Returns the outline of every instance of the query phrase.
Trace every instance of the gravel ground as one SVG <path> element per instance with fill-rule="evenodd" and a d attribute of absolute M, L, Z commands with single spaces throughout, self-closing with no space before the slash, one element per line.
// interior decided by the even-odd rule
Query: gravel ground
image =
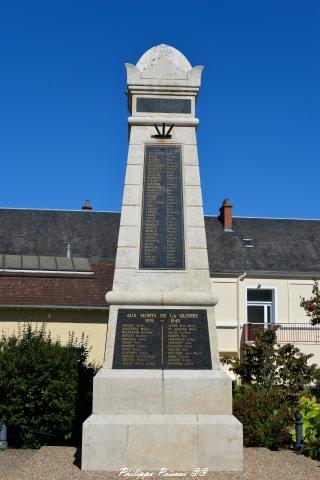
<path fill-rule="evenodd" d="M 35 450 L 24 450 L 22 449 L 18 450 L 12 449 L 8 449 L 4 451 L 0 450 L 0 480 L 4 479 L 6 475 L 13 471 L 13 472 L 26 463 L 37 451 Z"/>
<path fill-rule="evenodd" d="M 119 472 L 82 472 L 78 465 L 79 460 L 76 449 L 68 447 L 44 447 L 37 451 L 25 450 L 7 450 L 0 453 L 0 480 L 105 480 L 121 478 L 133 479 L 139 477 L 119 477 Z M 246 448 L 244 452 L 244 471 L 240 473 L 208 473 L 202 477 L 206 480 L 295 480 L 320 479 L 320 463 L 289 451 L 272 452 L 263 448 Z M 152 478 L 159 478 L 157 471 Z M 182 478 L 196 478 L 189 475 Z"/>

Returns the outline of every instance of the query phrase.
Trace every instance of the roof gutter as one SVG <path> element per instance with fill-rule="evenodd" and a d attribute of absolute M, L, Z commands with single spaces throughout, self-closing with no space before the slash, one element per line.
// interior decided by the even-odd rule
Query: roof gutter
<path fill-rule="evenodd" d="M 73 271 L 51 270 L 42 270 L 20 269 L 0 269 L 0 275 L 25 276 L 52 276 L 81 277 L 94 277 L 94 271 Z"/>
<path fill-rule="evenodd" d="M 70 305 L 54 305 L 24 304 L 20 304 L 16 305 L 10 304 L 0 304 L 0 309 L 28 309 L 51 310 L 62 310 L 97 311 L 103 311 L 107 312 L 110 308 L 106 305 L 105 307 L 84 306 Z"/>
<path fill-rule="evenodd" d="M 290 272 L 286 271 L 278 271 L 258 270 L 246 271 L 246 272 L 246 277 L 255 278 L 262 278 L 260 277 L 269 278 L 280 278 L 303 279 L 311 279 L 315 280 L 320 278 L 320 271 L 308 272 L 300 272 L 294 271 Z M 228 277 L 233 278 L 238 277 L 243 275 L 243 271 L 226 272 L 217 272 L 210 270 L 210 277 Z"/>

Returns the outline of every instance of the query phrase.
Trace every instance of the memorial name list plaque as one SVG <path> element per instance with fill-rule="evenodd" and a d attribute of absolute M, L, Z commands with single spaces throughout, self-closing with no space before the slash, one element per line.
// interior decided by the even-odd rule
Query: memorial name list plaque
<path fill-rule="evenodd" d="M 171 310 L 141 309 L 119 309 L 118 314 L 113 364 L 114 369 L 212 369 L 208 329 L 207 314 L 206 310 L 181 310 L 175 309 Z"/>
<path fill-rule="evenodd" d="M 180 99 L 158 98 L 153 98 L 137 97 L 137 112 L 142 112 L 165 113 L 178 113 L 191 114 L 191 99 Z"/>
<path fill-rule="evenodd" d="M 165 145 L 147 145 L 145 149 L 145 160 L 141 233 L 140 252 L 140 269 L 185 269 L 183 203 L 182 192 L 181 151 L 181 146 Z"/>

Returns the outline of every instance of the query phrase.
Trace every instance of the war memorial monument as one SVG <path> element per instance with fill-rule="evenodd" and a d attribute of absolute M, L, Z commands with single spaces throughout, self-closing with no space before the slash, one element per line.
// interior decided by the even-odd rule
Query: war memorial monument
<path fill-rule="evenodd" d="M 231 379 L 220 369 L 214 311 L 217 299 L 211 291 L 197 148 L 196 129 L 199 122 L 195 115 L 195 108 L 203 67 L 192 67 L 186 58 L 173 47 L 159 45 L 147 51 L 135 65 L 127 64 L 127 90 L 129 111 L 129 147 L 113 286 L 105 297 L 110 307 L 104 365 L 94 379 L 93 412 L 83 425 L 82 469 L 116 471 L 124 467 L 155 470 L 165 467 L 175 471 L 190 471 L 197 467 L 218 471 L 242 470 L 242 426 L 232 414 Z"/>

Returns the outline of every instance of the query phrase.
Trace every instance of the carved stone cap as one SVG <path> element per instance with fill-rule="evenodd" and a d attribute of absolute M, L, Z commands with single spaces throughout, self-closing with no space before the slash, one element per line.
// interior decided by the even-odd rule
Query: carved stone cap
<path fill-rule="evenodd" d="M 184 55 L 176 49 L 164 44 L 160 44 L 146 51 L 142 56 L 136 65 L 130 64 L 126 64 L 127 74 L 127 79 L 128 87 L 138 85 L 186 87 L 200 87 L 201 79 L 202 66 L 198 66 L 193 68 Z"/>
<path fill-rule="evenodd" d="M 218 298 L 211 291 L 205 292 L 135 292 L 117 291 L 113 290 L 106 293 L 106 302 L 111 305 L 157 305 L 164 306 L 162 305 L 171 306 L 215 306 L 218 302 Z"/>
<path fill-rule="evenodd" d="M 176 49 L 170 46 L 164 44 L 160 44 L 146 51 L 142 56 L 136 65 L 139 70 L 143 72 L 151 68 L 155 67 L 164 60 L 168 61 L 176 67 L 180 71 L 187 72 L 193 68 L 190 63 L 182 53 Z"/>

